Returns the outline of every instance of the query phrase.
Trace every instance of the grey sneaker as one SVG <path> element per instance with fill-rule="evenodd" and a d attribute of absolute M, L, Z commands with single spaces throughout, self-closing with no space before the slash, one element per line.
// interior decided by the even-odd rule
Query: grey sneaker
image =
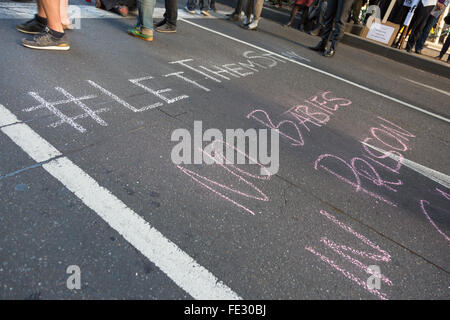
<path fill-rule="evenodd" d="M 19 31 L 23 33 L 30 34 L 39 34 L 43 32 L 46 27 L 46 25 L 38 21 L 35 14 L 35 17 L 32 19 L 22 24 L 17 25 L 16 28 Z"/>
<path fill-rule="evenodd" d="M 26 47 L 34 49 L 49 50 L 54 50 L 65 51 L 70 49 L 70 46 L 66 34 L 60 39 L 54 37 L 49 33 L 49 29 L 47 27 L 42 34 L 33 37 L 33 39 L 23 39 L 22 44 Z"/>

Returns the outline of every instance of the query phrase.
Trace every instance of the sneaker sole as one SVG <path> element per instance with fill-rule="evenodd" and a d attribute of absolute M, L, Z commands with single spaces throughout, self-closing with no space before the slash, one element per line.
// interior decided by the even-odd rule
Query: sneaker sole
<path fill-rule="evenodd" d="M 156 32 L 165 33 L 176 33 L 176 30 L 171 30 L 169 31 L 165 30 L 161 30 L 155 29 Z"/>
<path fill-rule="evenodd" d="M 38 35 L 42 32 L 35 32 L 27 31 L 23 29 L 18 28 L 16 27 L 17 30 L 22 33 L 27 34 Z"/>
<path fill-rule="evenodd" d="M 42 50 L 47 50 L 62 51 L 66 51 L 70 49 L 70 45 L 60 46 L 51 46 L 43 47 L 35 46 L 27 44 L 22 43 L 23 46 L 28 48 Z"/>
<path fill-rule="evenodd" d="M 153 37 L 151 38 L 145 38 L 138 35 L 136 35 L 132 33 L 128 33 L 129 35 L 139 39 L 144 40 L 148 42 L 152 42 L 153 41 Z"/>

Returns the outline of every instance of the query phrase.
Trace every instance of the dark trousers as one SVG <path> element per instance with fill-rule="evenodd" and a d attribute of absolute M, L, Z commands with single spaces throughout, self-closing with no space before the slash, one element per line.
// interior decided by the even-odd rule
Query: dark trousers
<path fill-rule="evenodd" d="M 447 51 L 450 46 L 450 35 L 448 35 L 441 50 L 439 55 L 441 56 L 441 57 L 445 55 Z M 450 54 L 448 57 L 448 61 L 450 61 Z"/>
<path fill-rule="evenodd" d="M 238 0 L 233 14 L 238 15 L 242 12 L 245 2 L 245 0 Z"/>
<path fill-rule="evenodd" d="M 332 45 L 335 46 L 339 40 L 343 39 L 345 28 L 345 24 L 350 11 L 350 9 L 353 3 L 353 0 L 328 0 L 327 9 L 324 19 L 324 28 L 322 34 L 322 41 L 326 43 L 331 36 Z M 335 28 L 333 32 L 333 21 L 335 21 Z"/>
<path fill-rule="evenodd" d="M 430 14 L 434 7 L 434 5 L 425 7 L 423 5 L 420 1 L 416 9 L 413 17 L 410 24 L 409 29 L 411 32 L 407 44 L 407 48 L 412 49 L 415 45 L 421 34 L 426 24 L 428 18 Z"/>
<path fill-rule="evenodd" d="M 416 51 L 420 51 L 422 50 L 431 30 L 438 21 L 440 16 L 436 17 L 430 15 L 427 20 L 426 24 L 417 42 L 416 41 L 415 49 Z"/>
<path fill-rule="evenodd" d="M 165 0 L 165 9 L 164 18 L 168 24 L 176 27 L 177 20 L 178 6 L 177 0 Z"/>
<path fill-rule="evenodd" d="M 351 14 L 349 14 L 349 17 L 347 21 L 350 22 L 352 19 L 355 23 L 359 21 L 359 17 L 361 9 L 363 5 L 363 0 L 355 0 L 352 5 L 351 8 Z"/>

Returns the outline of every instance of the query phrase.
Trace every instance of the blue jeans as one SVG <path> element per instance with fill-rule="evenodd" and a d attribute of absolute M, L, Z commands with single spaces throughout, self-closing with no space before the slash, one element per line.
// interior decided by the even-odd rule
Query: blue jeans
<path fill-rule="evenodd" d="M 201 10 L 208 11 L 210 7 L 210 0 L 198 0 L 199 2 L 199 9 Z M 187 4 L 187 8 L 190 10 L 194 10 L 196 7 L 196 0 L 188 0 Z"/>
<path fill-rule="evenodd" d="M 137 25 L 138 27 L 142 27 L 148 29 L 153 29 L 153 16 L 156 0 L 137 0 L 137 10 L 138 8 Z"/>
<path fill-rule="evenodd" d="M 417 51 L 421 51 L 422 50 L 427 39 L 431 30 L 438 20 L 440 16 L 436 17 L 430 15 L 427 20 L 426 24 L 415 46 L 415 50 Z"/>

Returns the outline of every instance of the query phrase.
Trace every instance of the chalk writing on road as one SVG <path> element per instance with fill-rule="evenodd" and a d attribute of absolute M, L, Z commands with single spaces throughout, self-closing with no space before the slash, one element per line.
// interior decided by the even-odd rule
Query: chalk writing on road
<path fill-rule="evenodd" d="M 169 79 L 176 85 L 182 83 L 188 87 L 180 90 L 201 90 L 205 92 L 210 92 L 209 83 L 220 83 L 254 75 L 259 72 L 273 68 L 286 61 L 271 53 L 258 53 L 254 51 L 246 51 L 242 54 L 242 58 L 239 62 L 220 64 L 212 62 L 207 64 L 197 65 L 194 59 L 185 59 L 169 62 L 169 65 L 176 66 L 182 69 L 159 76 L 146 75 L 138 78 L 128 79 L 129 83 L 142 89 L 153 96 L 157 101 L 145 106 L 134 106 L 127 102 L 125 98 L 121 97 L 104 86 L 91 80 L 86 80 L 89 85 L 119 105 L 133 112 L 142 112 L 170 105 L 191 98 L 187 93 L 176 94 L 174 89 L 170 87 L 160 88 L 151 83 L 159 78 Z M 94 110 L 84 102 L 95 98 L 99 95 L 87 95 L 76 98 L 66 90 L 60 87 L 55 87 L 57 91 L 64 96 L 64 100 L 50 101 L 44 99 L 38 92 L 28 92 L 40 105 L 24 108 L 23 112 L 30 112 L 45 109 L 59 119 L 48 126 L 55 128 L 65 124 L 81 133 L 88 131 L 79 121 L 87 118 L 102 126 L 108 126 L 107 122 L 98 115 L 111 110 L 111 107 Z M 75 116 L 69 116 L 73 111 L 74 106 L 83 112 Z M 60 107 L 64 105 L 64 111 Z"/>
<path fill-rule="evenodd" d="M 382 262 L 387 263 L 391 261 L 391 255 L 385 250 L 381 249 L 378 245 L 359 233 L 355 231 L 349 226 L 340 221 L 333 215 L 324 210 L 320 210 L 320 214 L 339 227 L 352 235 L 359 240 L 360 245 L 365 245 L 377 251 L 378 253 L 372 253 L 355 249 L 348 245 L 339 244 L 326 237 L 322 237 L 320 241 L 325 247 L 332 250 L 343 261 L 340 263 L 349 262 L 353 272 L 346 269 L 330 258 L 318 252 L 318 249 L 310 246 L 306 246 L 305 249 L 321 259 L 324 262 L 331 266 L 332 268 L 341 273 L 350 280 L 356 283 L 363 288 L 374 295 L 383 300 L 387 300 L 388 298 L 386 294 L 381 291 L 381 289 L 369 288 L 366 281 L 362 278 L 354 274 L 357 272 L 365 272 L 366 274 L 373 275 L 374 273 L 373 269 L 368 267 L 370 266 L 361 261 L 363 259 L 377 262 L 378 263 Z M 384 275 L 378 275 L 383 283 L 389 286 L 393 285 L 392 281 Z"/>
<path fill-rule="evenodd" d="M 381 117 L 377 117 L 379 122 L 378 127 L 374 127 L 370 128 L 370 135 L 361 141 L 364 153 L 362 157 L 354 157 L 349 161 L 332 154 L 323 154 L 319 156 L 315 162 L 314 167 L 317 170 L 321 169 L 331 174 L 343 182 L 352 186 L 356 192 L 363 192 L 378 200 L 384 201 L 386 203 L 393 206 L 397 205 L 379 194 L 368 190 L 363 185 L 363 180 L 371 183 L 380 189 L 387 190 L 391 192 L 397 192 L 399 186 L 403 185 L 403 181 L 399 179 L 388 180 L 379 174 L 398 176 L 402 163 L 403 156 L 402 152 L 408 151 L 408 146 L 409 138 L 414 138 L 414 135 L 397 125 Z M 381 144 L 390 150 L 376 155 L 367 145 L 367 143 L 376 144 Z M 348 175 L 346 176 L 329 167 L 332 163 L 335 167 L 339 165 L 347 171 Z M 397 156 L 395 160 L 390 157 L 392 154 Z"/>
<path fill-rule="evenodd" d="M 309 132 L 311 126 L 321 127 L 330 121 L 332 115 L 342 107 L 346 107 L 352 104 L 350 100 L 336 97 L 332 92 L 328 91 L 319 93 L 288 110 L 283 115 L 290 118 L 274 124 L 266 111 L 259 109 L 254 110 L 247 115 L 247 119 L 253 119 L 271 129 L 277 129 L 278 133 L 290 141 L 295 146 L 304 146 L 303 130 Z M 233 161 L 220 161 L 228 159 L 220 152 L 214 159 L 204 150 L 200 150 L 214 161 L 212 165 L 225 171 L 228 177 L 228 182 L 220 182 L 214 179 L 182 166 L 178 165 L 177 168 L 182 172 L 191 178 L 202 187 L 212 192 L 216 195 L 236 206 L 253 215 L 255 214 L 255 210 L 249 205 L 243 205 L 244 199 L 249 199 L 268 202 L 269 198 L 262 190 L 255 185 L 256 181 L 252 182 L 251 179 L 262 180 L 271 180 L 270 173 L 266 175 L 258 175 L 252 174 L 236 165 L 232 165 Z M 227 145 L 241 153 L 259 167 L 266 168 L 254 158 L 253 160 L 244 150 L 239 150 L 231 145 Z M 238 190 L 237 185 L 256 192 L 256 196 L 248 191 Z M 296 134 L 289 133 L 286 127 L 293 128 Z"/>
<path fill-rule="evenodd" d="M 420 206 L 424 215 L 425 215 L 427 219 L 430 223 L 446 240 L 450 242 L 450 237 L 441 230 L 430 216 L 430 215 L 427 210 L 426 207 L 430 205 L 430 202 L 425 200 L 420 200 Z M 450 200 L 450 194 L 443 191 L 438 188 L 436 188 L 436 190 L 441 196 L 447 200 Z M 447 212 L 448 214 L 448 209 Z"/>

